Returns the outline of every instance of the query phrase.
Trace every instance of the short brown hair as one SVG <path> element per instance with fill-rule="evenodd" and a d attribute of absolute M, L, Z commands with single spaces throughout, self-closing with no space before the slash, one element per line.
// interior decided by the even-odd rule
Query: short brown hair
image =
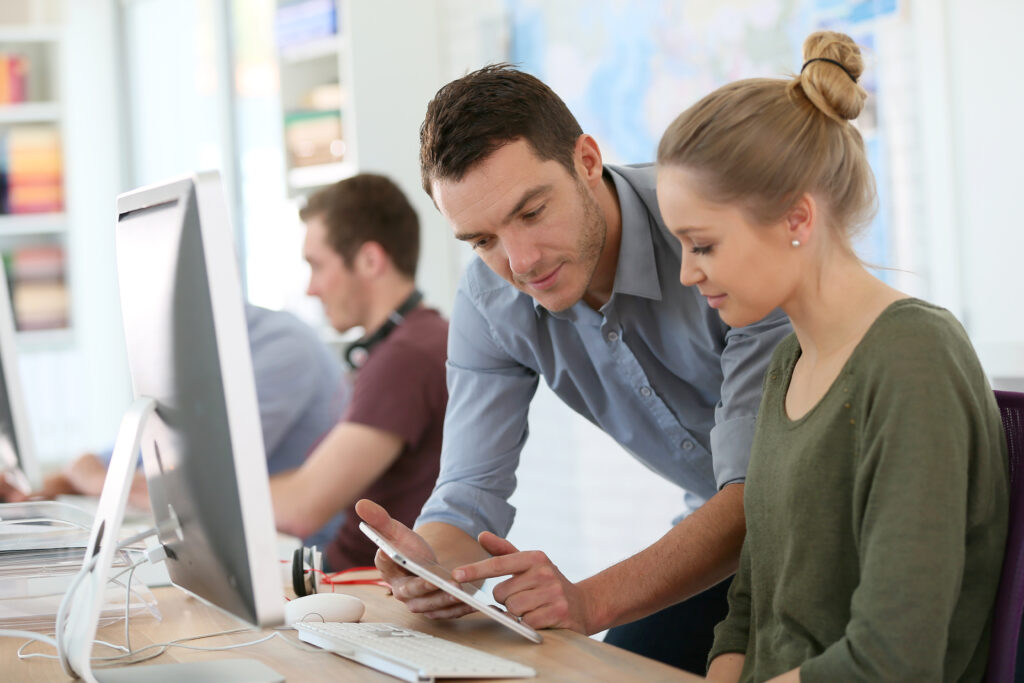
<path fill-rule="evenodd" d="M 305 222 L 322 215 L 326 227 L 328 245 L 340 255 L 346 265 L 350 267 L 357 252 L 364 243 L 372 241 L 380 244 L 390 257 L 398 271 L 411 279 L 415 278 L 419 252 L 419 223 L 417 214 L 400 188 L 386 176 L 363 173 L 335 183 L 314 193 L 300 211 L 300 218 Z"/>
<path fill-rule="evenodd" d="M 790 79 L 752 79 L 733 82 L 713 92 L 681 114 L 667 129 L 658 148 L 658 164 L 677 165 L 694 171 L 710 199 L 720 202 L 739 202 L 753 219 L 765 224 L 780 219 L 803 193 L 817 193 L 827 202 L 828 216 L 849 250 L 852 233 L 868 224 L 876 208 L 875 185 L 860 132 L 849 122 L 861 113 L 867 94 L 857 82 L 864 68 L 859 48 L 852 39 L 841 33 L 821 31 L 808 36 L 803 46 L 806 63 L 803 73 Z"/>
<path fill-rule="evenodd" d="M 566 168 L 572 176 L 576 175 L 573 157 L 575 144 L 582 132 L 580 125 L 562 100 L 540 80 L 505 63 L 498 63 L 481 68 L 443 86 L 429 103 L 424 121 L 420 129 L 420 159 L 423 187 L 429 196 L 433 180 L 460 180 L 471 167 L 505 144 L 520 139 L 526 140 L 540 160 L 555 160 Z"/>

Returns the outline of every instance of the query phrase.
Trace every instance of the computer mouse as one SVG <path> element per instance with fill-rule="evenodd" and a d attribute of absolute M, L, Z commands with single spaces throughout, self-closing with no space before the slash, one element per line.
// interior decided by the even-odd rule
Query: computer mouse
<path fill-rule="evenodd" d="M 355 622 L 361 618 L 365 610 L 365 605 L 360 599 L 353 596 L 339 593 L 319 593 L 296 598 L 285 604 L 285 623 L 289 625 L 300 621 L 329 622 Z"/>

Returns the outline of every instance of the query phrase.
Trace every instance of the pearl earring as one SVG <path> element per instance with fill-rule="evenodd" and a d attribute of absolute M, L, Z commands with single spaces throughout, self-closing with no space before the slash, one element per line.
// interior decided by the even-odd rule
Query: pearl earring
<path fill-rule="evenodd" d="M 799 240 L 795 239 L 793 241 L 792 239 L 791 245 L 794 247 L 798 247 L 802 244 L 801 243 Z"/>

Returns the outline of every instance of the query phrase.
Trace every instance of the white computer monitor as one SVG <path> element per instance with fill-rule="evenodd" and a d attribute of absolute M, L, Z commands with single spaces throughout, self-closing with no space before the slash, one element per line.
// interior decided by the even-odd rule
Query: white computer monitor
<path fill-rule="evenodd" d="M 6 278 L 0 272 L 0 472 L 11 485 L 25 493 L 39 489 L 41 482 L 33 441 L 28 425 L 21 386 L 16 347 L 17 343 L 11 298 Z"/>
<path fill-rule="evenodd" d="M 138 442 L 141 447 L 151 503 L 171 582 L 193 595 L 255 626 L 282 624 L 284 597 L 276 550 L 276 538 L 241 285 L 231 229 L 220 179 L 216 172 L 185 176 L 118 196 L 116 239 L 119 286 L 129 366 L 136 402 L 125 418 L 99 505 L 90 551 L 110 553 L 119 526 Z M 79 674 L 89 669 L 88 654 L 95 627 L 90 618 L 71 619 L 72 665 Z M 89 591 L 95 596 L 106 578 L 97 574 Z M 145 670 L 133 667 L 136 676 L 143 676 Z"/>

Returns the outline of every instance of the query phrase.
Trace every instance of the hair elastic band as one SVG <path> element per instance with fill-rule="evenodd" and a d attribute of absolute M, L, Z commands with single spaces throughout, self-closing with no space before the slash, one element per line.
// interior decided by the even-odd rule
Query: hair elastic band
<path fill-rule="evenodd" d="M 801 75 L 806 67 L 813 62 L 821 61 L 829 63 L 839 67 L 854 83 L 857 83 L 857 79 L 851 74 L 844 65 L 835 60 L 828 58 L 813 58 L 806 61 L 801 69 Z"/>

